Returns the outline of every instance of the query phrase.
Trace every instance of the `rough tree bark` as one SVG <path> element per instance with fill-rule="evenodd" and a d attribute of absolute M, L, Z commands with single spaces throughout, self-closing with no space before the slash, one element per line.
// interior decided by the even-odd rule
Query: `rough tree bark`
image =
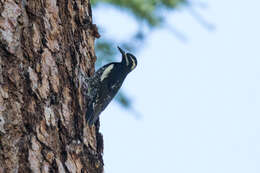
<path fill-rule="evenodd" d="M 103 172 L 103 162 L 102 158 L 103 146 L 103 139 L 98 126 L 90 128 L 85 124 L 85 112 L 88 97 L 84 95 L 83 81 L 85 76 L 91 76 L 94 72 L 95 55 L 94 50 L 94 39 L 99 36 L 95 26 L 92 22 L 90 0 L 0 0 L 0 173 L 5 172 L 76 172 L 99 173 Z"/>

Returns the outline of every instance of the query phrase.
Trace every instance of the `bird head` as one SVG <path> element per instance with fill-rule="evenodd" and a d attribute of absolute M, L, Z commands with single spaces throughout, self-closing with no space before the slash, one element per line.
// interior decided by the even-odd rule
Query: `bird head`
<path fill-rule="evenodd" d="M 119 46 L 118 48 L 122 55 L 122 59 L 121 64 L 123 64 L 123 66 L 125 66 L 129 71 L 129 72 L 133 70 L 137 65 L 137 60 L 135 56 L 130 53 L 125 53 L 125 51 L 123 51 Z"/>

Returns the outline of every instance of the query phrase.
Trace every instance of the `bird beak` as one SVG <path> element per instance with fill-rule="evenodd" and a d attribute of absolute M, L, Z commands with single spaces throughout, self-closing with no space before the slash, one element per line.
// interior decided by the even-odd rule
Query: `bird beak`
<path fill-rule="evenodd" d="M 117 49 L 118 48 L 122 55 L 125 55 L 125 53 L 118 45 Z"/>

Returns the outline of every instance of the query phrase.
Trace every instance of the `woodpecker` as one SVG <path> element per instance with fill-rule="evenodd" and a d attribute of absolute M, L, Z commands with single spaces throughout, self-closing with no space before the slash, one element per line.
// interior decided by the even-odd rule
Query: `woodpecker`
<path fill-rule="evenodd" d="M 97 71 L 93 75 L 88 82 L 88 87 L 89 87 L 88 91 L 90 96 L 90 100 L 88 105 L 87 108 L 86 115 L 86 119 L 87 123 L 91 126 L 98 120 L 99 116 L 101 113 L 107 106 L 115 96 L 122 85 L 123 82 L 128 74 L 133 70 L 134 70 L 137 65 L 137 60 L 135 56 L 130 53 L 125 53 L 119 46 L 118 48 L 119 50 L 122 55 L 122 59 L 121 62 L 113 62 L 106 65 L 102 67 Z"/>

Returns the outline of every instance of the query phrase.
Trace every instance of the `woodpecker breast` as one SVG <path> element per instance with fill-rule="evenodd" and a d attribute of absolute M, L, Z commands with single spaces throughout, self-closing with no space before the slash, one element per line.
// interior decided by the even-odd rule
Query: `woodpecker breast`
<path fill-rule="evenodd" d="M 118 91 L 121 87 L 124 80 L 129 73 L 136 67 L 137 63 L 135 56 L 129 53 L 125 53 L 119 46 L 118 48 L 122 55 L 122 59 L 121 62 L 114 62 L 106 65 L 102 67 L 96 72 L 94 74 L 89 81 L 91 100 L 88 105 L 86 115 L 86 119 L 89 125 L 93 125 L 97 120 L 100 114 L 107 106 L 112 100 Z"/>

